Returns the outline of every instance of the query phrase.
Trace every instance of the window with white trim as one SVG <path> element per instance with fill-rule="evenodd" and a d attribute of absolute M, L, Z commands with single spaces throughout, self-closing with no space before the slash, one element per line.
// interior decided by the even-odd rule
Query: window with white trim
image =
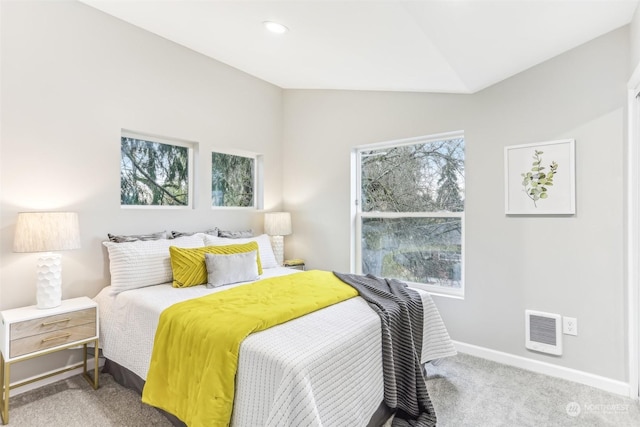
<path fill-rule="evenodd" d="M 245 154 L 218 152 L 212 152 L 211 159 L 211 186 L 212 208 L 255 208 L 260 209 L 262 205 L 262 193 L 261 189 L 262 177 L 262 156 L 255 154 Z"/>
<path fill-rule="evenodd" d="M 184 207 L 188 208 L 192 206 L 193 182 L 193 160 L 195 143 L 122 131 L 121 138 L 121 207 Z"/>
<path fill-rule="evenodd" d="M 356 273 L 399 279 L 419 288 L 438 293 L 462 296 L 464 292 L 464 238 L 465 150 L 463 131 L 358 147 L 355 152 L 355 221 L 354 232 Z"/>

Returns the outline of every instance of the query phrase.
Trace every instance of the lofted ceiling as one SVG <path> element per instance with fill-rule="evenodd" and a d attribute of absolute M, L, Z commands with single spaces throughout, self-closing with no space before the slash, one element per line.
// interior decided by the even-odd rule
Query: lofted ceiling
<path fill-rule="evenodd" d="M 465 93 L 476 92 L 630 22 L 640 0 L 458 0 L 378 1 L 298 0 L 294 1 L 144 0 L 80 0 L 85 4 L 283 88 L 367 90 Z M 289 28 L 286 34 L 272 34 L 263 27 L 263 21 L 275 21 Z"/>

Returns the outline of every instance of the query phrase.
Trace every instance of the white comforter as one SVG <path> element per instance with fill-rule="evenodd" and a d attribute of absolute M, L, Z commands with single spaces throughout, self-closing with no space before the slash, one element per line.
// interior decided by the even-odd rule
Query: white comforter
<path fill-rule="evenodd" d="M 383 399 L 383 382 L 381 352 L 380 320 L 363 299 L 356 297 L 267 330 L 252 334 L 241 344 L 232 421 L 233 426 L 365 426 Z M 172 304 L 229 288 L 208 289 L 203 286 L 177 289 L 165 284 L 127 291 L 112 297 L 109 287 L 104 288 L 94 299 L 99 304 L 100 322 L 100 343 L 105 357 L 127 368 L 142 378 L 146 379 L 160 313 Z M 424 306 L 424 336 L 421 358 L 424 362 L 456 354 L 455 350 L 433 301 L 427 293 L 421 292 Z M 265 269 L 262 278 L 295 273 L 296 270 L 281 268 Z"/>

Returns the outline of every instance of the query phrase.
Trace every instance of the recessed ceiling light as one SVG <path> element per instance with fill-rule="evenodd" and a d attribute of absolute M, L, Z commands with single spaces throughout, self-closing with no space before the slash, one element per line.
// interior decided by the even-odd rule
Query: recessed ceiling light
<path fill-rule="evenodd" d="M 266 28 L 271 32 L 279 34 L 287 33 L 288 29 L 287 27 L 281 24 L 271 21 L 264 21 L 263 23 Z"/>

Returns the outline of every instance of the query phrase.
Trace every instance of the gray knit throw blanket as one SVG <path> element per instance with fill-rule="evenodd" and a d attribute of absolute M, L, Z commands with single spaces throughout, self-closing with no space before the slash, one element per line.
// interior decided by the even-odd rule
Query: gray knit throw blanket
<path fill-rule="evenodd" d="M 357 290 L 360 295 L 381 318 L 383 374 L 384 382 L 384 403 L 396 413 L 392 423 L 392 427 L 430 427 L 436 425 L 436 414 L 427 391 L 424 374 L 420 361 L 420 356 L 422 348 L 423 322 L 422 300 L 418 292 L 408 288 L 406 284 L 396 279 L 384 279 L 369 275 L 365 276 L 333 272 L 337 277 Z"/>

